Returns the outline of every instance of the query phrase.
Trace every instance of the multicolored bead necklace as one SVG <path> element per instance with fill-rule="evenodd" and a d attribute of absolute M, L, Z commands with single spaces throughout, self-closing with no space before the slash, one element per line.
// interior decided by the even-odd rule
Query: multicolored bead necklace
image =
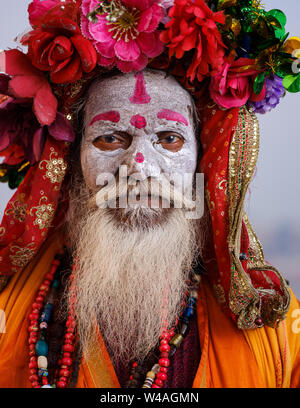
<path fill-rule="evenodd" d="M 60 285 L 58 270 L 61 260 L 61 255 L 57 255 L 53 261 L 50 270 L 46 275 L 43 282 L 40 286 L 29 316 L 30 322 L 29 329 L 29 370 L 30 374 L 29 379 L 33 388 L 66 388 L 69 382 L 72 370 L 76 336 L 76 322 L 74 316 L 74 299 L 71 299 L 68 306 L 68 314 L 64 338 L 61 355 L 58 361 L 58 367 L 55 371 L 53 380 L 51 384 L 49 380 L 48 363 L 47 357 L 48 353 L 47 334 L 48 325 L 51 319 L 54 307 L 54 302 L 55 296 Z M 189 284 L 190 290 L 185 294 L 184 307 L 182 314 L 171 329 L 164 328 L 160 338 L 159 349 L 160 355 L 158 361 L 146 375 L 142 388 L 162 388 L 167 379 L 167 374 L 170 363 L 170 357 L 172 357 L 183 342 L 188 330 L 190 319 L 194 316 L 196 304 L 198 296 L 198 288 L 201 278 L 200 269 L 196 268 Z M 129 384 L 135 382 L 135 373 L 138 368 L 138 362 L 133 362 L 131 373 L 129 380 Z"/>

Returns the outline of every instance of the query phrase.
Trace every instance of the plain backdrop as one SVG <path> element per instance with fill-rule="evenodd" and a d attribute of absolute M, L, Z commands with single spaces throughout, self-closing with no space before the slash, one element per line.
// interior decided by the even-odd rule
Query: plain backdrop
<path fill-rule="evenodd" d="M 300 121 L 300 94 L 288 94 L 277 108 L 267 115 L 259 115 L 261 131 L 261 140 L 260 153 L 256 173 L 247 200 L 247 210 L 249 218 L 262 244 L 267 260 L 279 269 L 285 278 L 289 280 L 296 295 L 300 298 L 300 213 L 299 205 L 300 191 L 299 181 L 300 167 Z M 28 19 L 26 9 L 31 0 L 1 0 L 0 27 L 0 49 L 15 48 L 15 37 L 29 29 Z M 300 26 L 299 22 L 300 8 L 300 0 L 263 0 L 267 10 L 278 8 L 285 12 L 288 20 L 287 29 L 291 36 L 300 36 Z M 2 217 L 6 205 L 13 192 L 4 184 L 0 184 L 0 213 Z"/>

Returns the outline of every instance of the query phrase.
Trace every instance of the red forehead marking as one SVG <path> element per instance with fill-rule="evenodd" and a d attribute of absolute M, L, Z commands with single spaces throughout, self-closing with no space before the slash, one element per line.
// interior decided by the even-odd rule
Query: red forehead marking
<path fill-rule="evenodd" d="M 143 163 L 144 161 L 144 157 L 143 153 L 139 152 L 137 152 L 135 157 L 134 160 L 138 163 Z"/>
<path fill-rule="evenodd" d="M 136 104 L 146 104 L 150 103 L 151 99 L 151 98 L 147 92 L 143 72 L 138 72 L 140 73 L 135 74 L 136 81 L 135 85 L 134 94 L 129 99 L 131 103 Z"/>
<path fill-rule="evenodd" d="M 89 125 L 90 126 L 92 126 L 95 122 L 102 121 L 109 121 L 114 123 L 118 123 L 120 120 L 120 115 L 118 111 L 109 111 L 97 115 L 93 118 Z"/>
<path fill-rule="evenodd" d="M 163 109 L 157 114 L 157 118 L 160 119 L 164 119 L 181 123 L 187 126 L 188 126 L 188 122 L 186 118 L 182 115 L 181 114 L 167 109 Z"/>
<path fill-rule="evenodd" d="M 146 118 L 140 115 L 136 115 L 132 117 L 130 121 L 131 125 L 135 127 L 136 128 L 141 129 L 146 127 L 147 123 Z"/>

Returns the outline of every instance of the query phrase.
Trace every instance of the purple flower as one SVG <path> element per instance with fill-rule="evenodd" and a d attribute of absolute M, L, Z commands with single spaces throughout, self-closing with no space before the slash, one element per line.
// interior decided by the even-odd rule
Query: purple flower
<path fill-rule="evenodd" d="M 272 78 L 268 78 L 265 80 L 266 94 L 265 98 L 259 102 L 249 102 L 250 108 L 251 106 L 255 113 L 265 114 L 273 109 L 279 104 L 280 100 L 285 94 L 285 90 L 282 84 L 283 79 L 276 75 L 275 74 Z"/>
<path fill-rule="evenodd" d="M 5 151 L 11 151 L 10 147 L 14 145 L 18 151 L 18 156 L 22 160 L 26 159 L 33 165 L 39 161 L 44 147 L 45 141 L 48 135 L 57 140 L 71 142 L 73 141 L 75 136 L 72 126 L 64 116 L 58 112 L 55 121 L 49 126 L 41 126 L 34 115 L 32 108 L 32 103 L 28 102 L 28 99 L 14 99 L 3 105 L 0 109 L 0 151 L 2 156 L 6 156 Z M 19 155 L 21 150 L 24 155 Z"/>

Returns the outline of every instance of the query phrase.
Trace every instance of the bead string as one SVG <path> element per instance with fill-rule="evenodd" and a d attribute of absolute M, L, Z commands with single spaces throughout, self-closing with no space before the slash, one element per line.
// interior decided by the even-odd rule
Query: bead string
<path fill-rule="evenodd" d="M 65 388 L 70 374 L 70 370 L 72 363 L 71 355 L 74 350 L 74 338 L 75 324 L 73 304 L 69 305 L 69 312 L 66 324 L 67 329 L 64 338 L 64 343 L 62 349 L 62 357 L 58 362 L 59 367 L 56 371 L 54 380 L 52 385 L 49 384 L 48 375 L 49 377 L 47 356 L 48 354 L 48 345 L 46 340 L 48 325 L 51 319 L 54 306 L 54 298 L 60 284 L 57 273 L 57 270 L 61 262 L 61 256 L 57 255 L 53 261 L 49 272 L 47 273 L 43 282 L 40 286 L 35 300 L 32 306 L 32 310 L 29 316 L 30 323 L 29 328 L 29 354 L 30 358 L 29 367 L 29 379 L 33 388 Z"/>
<path fill-rule="evenodd" d="M 29 353 L 30 359 L 29 366 L 30 374 L 29 379 L 33 388 L 66 388 L 70 379 L 73 362 L 72 357 L 74 350 L 76 321 L 75 320 L 74 307 L 75 299 L 70 299 L 69 304 L 68 317 L 66 323 L 66 330 L 62 348 L 61 357 L 58 361 L 58 367 L 55 373 L 53 384 L 50 385 L 48 379 L 48 363 L 47 359 L 48 349 L 48 345 L 46 341 L 47 328 L 53 312 L 55 295 L 60 283 L 58 278 L 57 271 L 60 261 L 61 256 L 57 255 L 53 261 L 51 267 L 39 289 L 37 296 L 32 306 L 32 310 L 29 316 L 30 322 L 29 329 Z M 176 320 L 175 326 L 168 330 L 166 324 L 163 329 L 160 339 L 159 347 L 160 355 L 158 361 L 147 374 L 142 388 L 162 388 L 167 379 L 167 373 L 171 358 L 183 342 L 188 330 L 190 319 L 195 315 L 195 308 L 198 296 L 198 289 L 201 278 L 199 269 L 196 269 L 189 284 L 191 291 L 186 293 L 183 303 L 184 308 L 180 318 Z M 135 373 L 139 368 L 138 363 L 134 362 L 129 380 L 129 384 L 135 380 Z M 70 280 L 74 277 L 71 273 Z M 179 331 L 175 334 L 175 330 Z"/>

